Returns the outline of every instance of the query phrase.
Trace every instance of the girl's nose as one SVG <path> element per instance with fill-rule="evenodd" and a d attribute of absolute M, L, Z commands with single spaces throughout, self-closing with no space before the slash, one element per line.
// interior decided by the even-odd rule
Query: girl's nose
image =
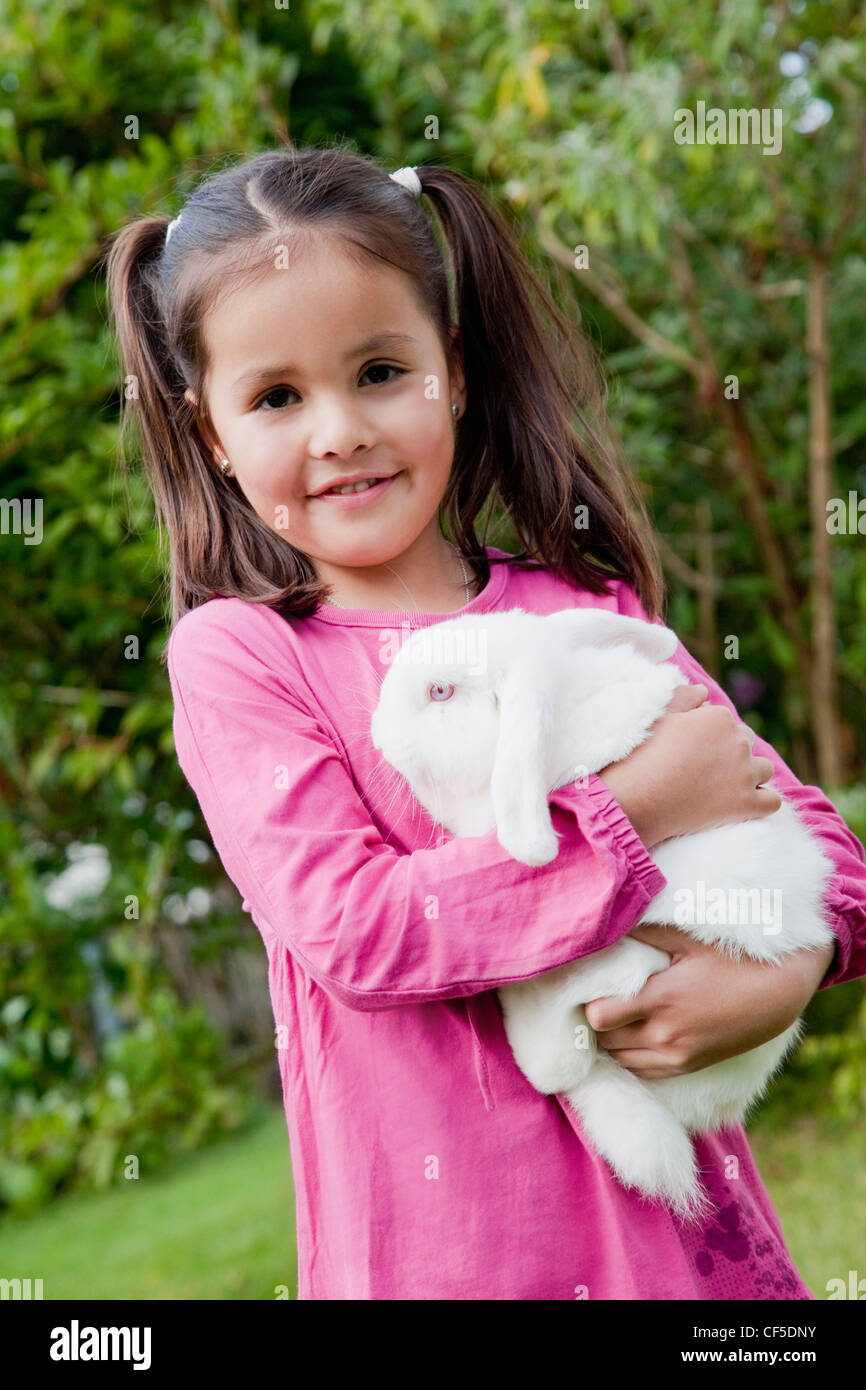
<path fill-rule="evenodd" d="M 315 458 L 334 457 L 348 460 L 359 448 L 369 448 L 375 441 L 375 433 L 363 407 L 356 403 L 330 397 L 313 408 L 308 446 L 309 455 Z"/>

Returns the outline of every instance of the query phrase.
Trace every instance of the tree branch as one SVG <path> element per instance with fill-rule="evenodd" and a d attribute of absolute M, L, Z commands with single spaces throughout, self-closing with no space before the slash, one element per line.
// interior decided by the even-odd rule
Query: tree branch
<path fill-rule="evenodd" d="M 700 360 L 679 345 L 658 332 L 643 320 L 628 304 L 620 293 L 603 282 L 597 274 L 588 267 L 576 270 L 572 253 L 555 234 L 542 227 L 539 233 L 539 241 L 551 258 L 568 270 L 579 275 L 597 297 L 617 318 L 636 337 L 658 355 L 673 361 L 683 370 L 700 382 L 706 380 L 706 370 Z"/>

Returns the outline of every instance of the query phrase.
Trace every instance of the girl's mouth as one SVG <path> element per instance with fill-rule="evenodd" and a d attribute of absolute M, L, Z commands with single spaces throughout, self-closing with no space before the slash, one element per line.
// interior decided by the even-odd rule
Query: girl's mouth
<path fill-rule="evenodd" d="M 341 492 L 326 492 L 310 499 L 325 502 L 343 509 L 354 509 L 366 506 L 371 504 L 386 493 L 401 472 L 376 482 L 371 486 L 365 484 L 359 491 Z"/>

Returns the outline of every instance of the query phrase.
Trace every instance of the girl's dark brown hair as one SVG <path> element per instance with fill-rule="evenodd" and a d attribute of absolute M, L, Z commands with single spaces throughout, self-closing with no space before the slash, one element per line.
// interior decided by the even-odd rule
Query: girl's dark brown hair
<path fill-rule="evenodd" d="M 232 477 L 222 476 L 205 441 L 212 429 L 205 389 L 208 361 L 202 323 L 218 297 L 274 265 L 274 245 L 319 232 L 338 237 L 348 253 L 397 268 L 410 279 L 451 360 L 449 270 L 466 380 L 466 409 L 457 427 L 453 467 L 439 511 L 439 524 L 473 564 L 482 586 L 488 582 L 491 562 L 475 532 L 476 519 L 499 498 L 510 515 L 521 544 L 519 567 L 543 566 L 595 594 L 608 594 L 606 578 L 622 577 L 633 586 L 650 617 L 660 616 L 665 601 L 664 582 L 650 523 L 639 490 L 604 418 L 606 387 L 590 344 L 561 311 L 524 257 L 508 224 L 474 180 L 442 166 L 417 166 L 424 196 L 418 200 L 372 160 L 339 147 L 273 150 L 211 175 L 194 190 L 166 242 L 167 217 L 140 218 L 121 229 L 110 250 L 107 268 L 109 304 L 127 376 L 121 431 L 122 448 L 136 419 L 160 525 L 169 534 L 171 623 L 217 594 L 270 604 L 289 617 L 308 617 L 329 591 L 306 556 L 259 518 Z M 576 528 L 577 507 L 584 506 L 589 526 Z M 423 198 L 439 219 L 436 228 L 424 213 Z M 190 387 L 199 408 L 184 399 Z"/>

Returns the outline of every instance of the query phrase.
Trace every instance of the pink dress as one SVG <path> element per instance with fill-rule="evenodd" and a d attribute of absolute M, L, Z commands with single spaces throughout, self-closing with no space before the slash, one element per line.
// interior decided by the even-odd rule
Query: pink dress
<path fill-rule="evenodd" d="M 560 1098 L 538 1094 L 521 1074 L 509 1049 L 495 989 L 611 944 L 631 929 L 665 881 L 617 801 L 598 776 L 550 795 L 561 852 L 550 865 L 530 869 L 507 856 L 495 835 L 456 840 L 433 824 L 371 745 L 369 726 L 392 640 L 447 615 L 346 610 L 323 604 L 311 618 L 287 621 L 266 606 L 216 598 L 185 616 L 172 633 L 169 651 L 177 757 L 203 811 L 220 858 L 264 939 L 296 1191 L 299 1298 L 343 1300 L 808 1299 L 739 1125 L 695 1143 L 715 1212 L 702 1229 L 682 1228 L 666 1209 L 621 1186 L 582 1136 L 579 1122 Z M 771 748 L 757 738 L 753 750 L 773 759 L 776 783 L 822 837 L 838 868 L 827 897 L 839 949 L 822 986 L 866 975 L 866 868 L 862 847 L 819 788 L 801 785 Z M 573 606 L 595 606 L 647 618 L 631 588 L 617 580 L 603 599 L 539 570 L 494 564 L 487 587 L 461 611 L 479 613 L 519 607 L 542 614 Z M 692 682 L 707 684 L 710 700 L 735 707 L 681 644 L 674 659 Z"/>

